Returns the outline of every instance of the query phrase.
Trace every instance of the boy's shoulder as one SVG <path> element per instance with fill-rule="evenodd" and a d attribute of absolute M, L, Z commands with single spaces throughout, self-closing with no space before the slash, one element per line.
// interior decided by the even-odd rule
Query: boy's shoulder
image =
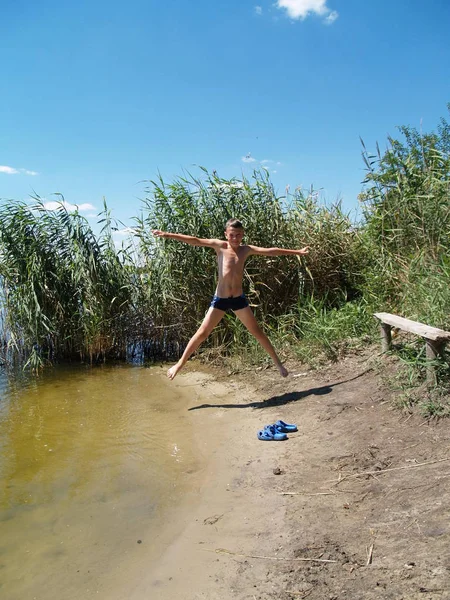
<path fill-rule="evenodd" d="M 217 248 L 217 249 L 221 250 L 229 248 L 228 247 L 228 242 L 225 240 L 217 239 L 213 239 L 215 240 L 211 240 Z"/>
<path fill-rule="evenodd" d="M 204 243 L 200 245 L 204 245 L 216 249 L 214 250 L 219 251 L 227 248 L 228 245 L 226 240 L 224 240 L 213 238 L 201 240 Z"/>

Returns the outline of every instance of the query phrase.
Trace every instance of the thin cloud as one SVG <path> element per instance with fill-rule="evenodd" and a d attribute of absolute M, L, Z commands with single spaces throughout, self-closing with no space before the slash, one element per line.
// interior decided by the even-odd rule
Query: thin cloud
<path fill-rule="evenodd" d="M 276 161 L 272 159 L 262 159 L 264 160 L 260 161 L 262 165 L 275 164 L 279 166 L 283 165 L 282 164 L 280 161 Z"/>
<path fill-rule="evenodd" d="M 269 171 L 275 166 L 281 166 L 282 163 L 273 159 L 266 159 L 260 160 L 255 158 L 249 153 L 244 157 L 242 157 L 242 161 L 246 163 L 257 163 L 263 168 L 267 171 Z M 278 171 L 272 170 L 271 173 L 275 173 Z"/>
<path fill-rule="evenodd" d="M 131 227 L 125 227 L 125 228 L 118 230 L 113 233 L 113 235 L 120 236 L 134 235 L 136 231 L 136 229 Z"/>
<path fill-rule="evenodd" d="M 95 207 L 91 204 L 87 203 L 83 203 L 79 205 L 71 204 L 66 201 L 59 202 L 55 201 L 48 201 L 43 205 L 46 210 L 56 210 L 61 207 L 61 205 L 65 207 L 67 211 L 71 212 L 76 211 L 81 212 L 85 212 L 95 210 Z"/>
<path fill-rule="evenodd" d="M 28 170 L 23 168 L 19 168 L 19 169 L 4 165 L 0 165 L 0 173 L 4 173 L 10 175 L 21 174 L 19 173 L 25 174 L 30 176 L 34 176 L 38 175 L 38 173 L 34 171 Z"/>
<path fill-rule="evenodd" d="M 256 5 L 254 8 L 256 14 L 261 16 L 263 11 L 261 6 Z"/>
<path fill-rule="evenodd" d="M 327 17 L 325 19 L 325 23 L 328 24 L 332 24 L 338 18 L 338 14 L 337 11 L 331 11 Z"/>
<path fill-rule="evenodd" d="M 323 17 L 326 24 L 332 24 L 338 17 L 337 11 L 331 10 L 327 5 L 327 0 L 277 0 L 276 5 L 279 9 L 285 10 L 290 18 L 297 20 L 303 20 L 312 15 Z"/>

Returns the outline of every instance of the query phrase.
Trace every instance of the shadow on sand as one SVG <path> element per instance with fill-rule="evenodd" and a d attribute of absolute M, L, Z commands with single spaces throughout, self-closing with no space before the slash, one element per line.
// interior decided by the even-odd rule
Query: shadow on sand
<path fill-rule="evenodd" d="M 341 385 L 359 378 L 370 370 L 369 369 L 353 377 L 343 381 L 339 381 L 335 383 L 318 387 L 311 388 L 306 390 L 289 392 L 260 401 L 256 401 L 243 404 L 244 403 L 216 404 L 204 404 L 192 407 L 188 409 L 189 411 L 207 408 L 249 408 L 262 409 L 270 407 L 275 407 L 285 405 L 305 398 L 312 395 L 320 396 L 328 394 L 332 392 L 334 387 Z"/>

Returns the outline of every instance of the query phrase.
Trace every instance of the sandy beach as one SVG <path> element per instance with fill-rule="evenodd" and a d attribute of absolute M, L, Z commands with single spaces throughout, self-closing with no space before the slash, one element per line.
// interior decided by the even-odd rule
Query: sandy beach
<path fill-rule="evenodd" d="M 446 421 L 432 422 L 394 408 L 377 372 L 370 368 L 370 350 L 312 373 L 297 365 L 288 365 L 293 373 L 287 380 L 280 380 L 274 370 L 258 371 L 244 377 L 208 371 L 193 360 L 172 384 L 183 393 L 203 466 L 193 477 L 193 485 L 152 550 L 125 568 L 104 598 L 168 600 L 252 600 L 279 599 L 450 598 L 450 530 L 447 507 L 450 496 L 450 424 Z M 298 424 L 299 431 L 283 442 L 262 442 L 257 439 L 257 429 L 278 419 Z"/>

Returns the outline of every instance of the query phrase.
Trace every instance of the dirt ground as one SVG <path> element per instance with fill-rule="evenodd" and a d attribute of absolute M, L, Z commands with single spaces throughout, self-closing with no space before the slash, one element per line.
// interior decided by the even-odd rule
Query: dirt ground
<path fill-rule="evenodd" d="M 291 600 L 306 598 L 311 600 L 430 599 L 450 599 L 450 420 L 428 421 L 417 414 L 409 414 L 392 407 L 391 394 L 383 385 L 379 374 L 369 367 L 373 348 L 321 370 L 310 372 L 300 365 L 288 364 L 292 374 L 284 381 L 271 369 L 236 376 L 204 375 L 195 372 L 199 365 L 190 362 L 186 374 L 179 375 L 175 385 L 201 388 L 202 394 L 194 394 L 188 409 L 195 431 L 209 431 L 200 437 L 202 449 L 210 457 L 202 484 L 192 492 L 196 497 L 182 532 L 145 575 L 145 582 L 129 597 L 157 600 L 264 600 L 268 599 Z M 257 439 L 256 430 L 278 419 L 297 424 L 299 430 L 283 442 L 262 442 Z"/>

